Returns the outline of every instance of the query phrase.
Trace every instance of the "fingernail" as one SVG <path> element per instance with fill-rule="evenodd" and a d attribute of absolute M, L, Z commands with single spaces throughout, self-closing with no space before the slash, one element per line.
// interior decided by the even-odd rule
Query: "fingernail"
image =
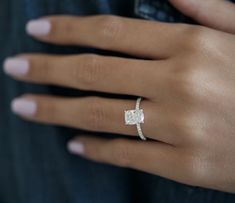
<path fill-rule="evenodd" d="M 16 98 L 18 99 L 14 99 L 11 104 L 11 108 L 14 113 L 17 114 L 24 116 L 32 116 L 36 113 L 37 107 L 37 106 L 36 102 L 30 99 L 20 98 Z"/>
<path fill-rule="evenodd" d="M 27 74 L 29 70 L 29 64 L 28 60 L 20 58 L 9 58 L 4 61 L 4 63 L 3 68 L 5 73 L 9 75 L 18 76 L 18 77 L 23 76 Z"/>
<path fill-rule="evenodd" d="M 45 19 L 41 20 L 43 19 L 39 20 L 32 20 L 27 23 L 26 28 L 26 32 L 30 35 L 42 36 L 45 35 L 49 34 L 49 33 L 51 29 L 51 24 L 49 20 L 43 20 Z"/>
<path fill-rule="evenodd" d="M 75 154 L 81 155 L 84 154 L 85 149 L 83 144 L 79 142 L 75 141 L 72 141 L 68 143 L 68 149 L 70 153 Z"/>

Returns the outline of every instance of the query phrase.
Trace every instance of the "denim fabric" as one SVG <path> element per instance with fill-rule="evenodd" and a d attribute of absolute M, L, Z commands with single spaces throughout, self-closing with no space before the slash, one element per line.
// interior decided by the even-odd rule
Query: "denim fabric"
<path fill-rule="evenodd" d="M 138 16 L 146 19 L 163 21 L 168 22 L 178 22 L 187 21 L 188 19 L 182 14 L 178 12 L 177 11 L 174 7 L 169 4 L 168 1 L 162 0 L 157 0 L 159 1 L 153 0 L 136 0 L 135 3 L 135 14 Z"/>
<path fill-rule="evenodd" d="M 34 85 L 15 81 L 4 75 L 1 69 L 0 74 L 0 188 L 0 203 L 131 203 L 200 203 L 230 203 L 235 202 L 235 195 L 184 185 L 162 178 L 133 170 L 127 169 L 91 162 L 69 154 L 65 148 L 66 143 L 72 136 L 84 133 L 79 130 L 33 123 L 21 120 L 10 112 L 9 104 L 12 99 L 24 93 L 41 93 L 55 95 L 71 96 L 102 95 L 98 93 L 86 92 L 51 86 Z M 0 64 L 6 57 L 24 52 L 38 52 L 58 54 L 67 54 L 91 52 L 98 53 L 105 53 L 98 50 L 78 47 L 62 47 L 39 42 L 27 36 L 24 30 L 24 25 L 28 20 L 42 16 L 56 14 L 86 15 L 106 13 L 131 17 L 146 17 L 166 21 L 187 21 L 187 19 L 171 7 L 167 1 L 140 1 L 136 3 L 132 0 L 13 0 L 0 0 Z M 97 133 L 93 133 L 99 136 L 104 136 Z"/>

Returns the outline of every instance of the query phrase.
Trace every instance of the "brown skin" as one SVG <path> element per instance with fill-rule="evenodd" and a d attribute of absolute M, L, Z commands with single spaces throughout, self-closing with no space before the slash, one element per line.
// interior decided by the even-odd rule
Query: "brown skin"
<path fill-rule="evenodd" d="M 85 90 L 93 90 L 102 92 L 142 96 L 144 100 L 141 105 L 145 112 L 145 122 L 142 126 L 145 136 L 150 139 L 146 141 L 123 139 L 107 139 L 95 137 L 80 136 L 73 141 L 85 144 L 85 151 L 83 157 L 96 161 L 124 167 L 129 167 L 168 178 L 183 183 L 235 193 L 235 48 L 235 29 L 234 25 L 225 25 L 209 15 L 204 24 L 218 29 L 182 24 L 169 24 L 111 16 L 74 17 L 66 16 L 58 16 L 48 17 L 53 26 L 49 35 L 42 37 L 37 37 L 38 40 L 57 44 L 80 45 L 121 52 L 152 60 L 129 59 L 91 55 L 55 56 L 39 54 L 29 54 L 22 56 L 30 60 L 30 70 L 27 76 L 14 79 L 43 84 L 51 84 Z M 118 133 L 130 136 L 136 136 L 136 126 L 125 126 L 123 119 L 124 110 L 133 109 L 135 105 L 135 100 L 124 100 L 93 97 L 79 98 L 62 98 L 46 95 L 24 95 L 37 102 L 38 107 L 36 115 L 22 118 L 33 121 L 66 126 L 93 131 Z M 188 5 L 184 5 L 184 1 L 171 0 L 174 4 L 184 12 L 188 12 Z M 234 16 L 235 10 L 229 14 L 225 14 Z M 226 33 L 218 30 L 230 32 Z"/>
<path fill-rule="evenodd" d="M 177 8 L 185 14 L 193 18 L 204 25 L 209 26 L 209 27 L 231 33 L 235 33 L 235 27 L 234 23 L 235 15 L 234 9 L 235 11 L 235 4 L 230 2 L 231 1 L 223 0 L 170 0 L 171 3 Z"/>

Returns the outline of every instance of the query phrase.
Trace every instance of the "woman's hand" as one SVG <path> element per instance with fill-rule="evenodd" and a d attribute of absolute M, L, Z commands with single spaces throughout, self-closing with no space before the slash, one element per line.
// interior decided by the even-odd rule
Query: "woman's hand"
<path fill-rule="evenodd" d="M 74 17 L 64 16 L 56 16 L 30 22 L 27 26 L 27 32 L 40 40 L 51 43 L 73 45 L 80 45 L 126 53 L 143 59 L 133 59 L 93 55 L 89 54 L 66 56 L 62 56 L 39 54 L 26 54 L 6 60 L 4 66 L 5 72 L 18 80 L 43 84 L 50 84 L 79 89 L 110 93 L 131 95 L 145 98 L 141 104 L 145 114 L 145 122 L 142 126 L 143 131 L 148 140 L 144 141 L 124 138 L 115 139 L 81 136 L 70 142 L 68 146 L 71 152 L 92 160 L 140 170 L 172 179 L 183 183 L 231 192 L 235 192 L 235 46 L 235 36 L 203 27 L 181 24 L 169 24 L 111 16 Z M 124 111 L 135 107 L 135 100 L 110 99 L 98 97 L 68 98 L 33 94 L 23 96 L 14 100 L 12 106 L 13 111 L 25 119 L 37 122 L 67 126 L 92 131 L 117 133 L 132 137 L 137 135 L 136 126 L 126 126 L 124 122 Z"/>

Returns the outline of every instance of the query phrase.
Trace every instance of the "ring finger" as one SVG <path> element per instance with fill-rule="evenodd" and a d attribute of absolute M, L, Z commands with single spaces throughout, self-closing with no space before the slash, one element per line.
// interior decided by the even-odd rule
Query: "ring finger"
<path fill-rule="evenodd" d="M 77 98 L 73 99 L 69 98 L 56 97 L 40 95 L 26 95 L 13 101 L 12 106 L 13 111 L 28 120 L 51 124 L 56 124 L 76 128 L 92 131 L 103 132 L 107 132 L 133 136 L 137 136 L 137 130 L 135 125 L 131 126 L 125 125 L 124 118 L 124 111 L 134 109 L 135 107 L 135 101 L 133 100 L 109 99 L 97 97 L 91 97 Z M 165 126 L 168 126 L 167 119 L 161 116 L 161 119 L 154 117 L 162 115 L 160 108 L 156 108 L 152 102 L 147 100 L 143 100 L 140 107 L 144 109 L 145 118 L 145 122 L 142 126 L 142 129 L 146 137 L 171 144 L 175 143 L 174 142 L 169 129 Z"/>

